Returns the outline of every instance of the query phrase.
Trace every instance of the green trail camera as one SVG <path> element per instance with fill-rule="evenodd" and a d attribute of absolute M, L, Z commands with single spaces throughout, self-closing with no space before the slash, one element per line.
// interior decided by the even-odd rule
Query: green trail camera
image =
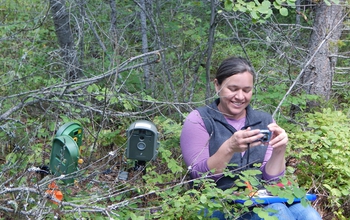
<path fill-rule="evenodd" d="M 83 130 L 81 126 L 77 123 L 71 122 L 73 123 L 68 123 L 59 128 L 54 139 L 52 144 L 52 148 L 50 160 L 50 169 L 52 174 L 56 176 L 65 175 L 78 171 L 79 148 L 82 143 Z M 74 179 L 72 178 L 62 180 L 66 183 L 73 183 Z"/>
<path fill-rule="evenodd" d="M 71 136 L 78 146 L 79 148 L 82 144 L 83 132 L 83 130 L 80 124 L 75 122 L 69 122 L 60 127 L 56 133 L 56 138 L 57 136 L 66 135 Z"/>
<path fill-rule="evenodd" d="M 158 138 L 158 134 L 156 126 L 152 122 L 145 120 L 140 120 L 135 122 L 130 125 L 127 131 L 127 136 L 128 140 L 127 147 L 127 158 L 136 160 L 141 161 L 149 161 L 155 159 L 157 154 L 159 145 Z"/>

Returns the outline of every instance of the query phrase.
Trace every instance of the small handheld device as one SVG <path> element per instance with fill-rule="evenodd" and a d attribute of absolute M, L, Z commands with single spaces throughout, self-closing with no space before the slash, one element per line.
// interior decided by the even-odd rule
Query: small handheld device
<path fill-rule="evenodd" d="M 272 132 L 266 129 L 267 130 L 260 130 L 260 133 L 263 134 L 265 135 L 256 141 L 261 141 L 262 143 L 266 143 L 270 141 L 272 134 Z"/>

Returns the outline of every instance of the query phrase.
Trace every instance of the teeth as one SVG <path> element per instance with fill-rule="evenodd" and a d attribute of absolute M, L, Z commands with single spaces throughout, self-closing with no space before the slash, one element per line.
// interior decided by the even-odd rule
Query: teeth
<path fill-rule="evenodd" d="M 241 103 L 233 102 L 234 105 L 242 105 L 244 103 Z"/>

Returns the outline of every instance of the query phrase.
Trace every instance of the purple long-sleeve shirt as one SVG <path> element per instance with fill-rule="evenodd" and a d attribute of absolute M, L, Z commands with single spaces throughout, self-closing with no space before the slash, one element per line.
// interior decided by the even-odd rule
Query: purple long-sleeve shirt
<path fill-rule="evenodd" d="M 187 117 L 184 123 L 180 139 L 180 143 L 183 156 L 184 160 L 186 164 L 191 170 L 192 177 L 195 178 L 201 177 L 203 173 L 207 173 L 210 171 L 207 164 L 207 161 L 210 156 L 209 153 L 209 136 L 202 118 L 197 110 L 193 110 Z M 278 175 L 274 176 L 268 175 L 265 170 L 265 166 L 266 162 L 270 159 L 273 149 L 269 144 L 262 165 L 260 168 L 264 180 L 269 180 L 277 178 L 283 175 L 284 171 Z M 245 123 L 245 118 L 237 120 L 226 118 L 227 122 L 237 130 L 241 130 Z M 221 177 L 220 175 L 211 176 L 213 179 L 217 179 Z M 245 153 L 243 151 L 242 155 Z"/>

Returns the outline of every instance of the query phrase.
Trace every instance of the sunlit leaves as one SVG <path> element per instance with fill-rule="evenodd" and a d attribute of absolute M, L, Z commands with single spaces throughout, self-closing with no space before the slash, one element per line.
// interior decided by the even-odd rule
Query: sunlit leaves
<path fill-rule="evenodd" d="M 271 12 L 272 14 L 271 5 L 270 1 L 264 1 L 259 5 L 258 5 L 257 9 L 259 13 L 264 14 L 271 14 Z"/>
<path fill-rule="evenodd" d="M 292 155 L 302 161 L 298 167 L 300 173 L 299 178 L 300 183 L 308 185 L 313 184 L 309 181 L 317 180 L 317 184 L 322 184 L 323 188 L 331 195 L 330 204 L 337 206 L 341 204 L 343 198 L 349 194 L 348 190 L 350 186 L 350 169 L 348 165 L 350 158 L 349 148 L 350 144 L 348 136 L 350 132 L 349 120 L 346 114 L 340 111 L 335 111 L 331 109 L 323 109 L 322 111 L 303 115 L 307 123 L 307 127 L 305 127 L 303 132 L 294 131 L 290 138 L 293 147 L 297 153 Z"/>
<path fill-rule="evenodd" d="M 288 14 L 288 9 L 284 8 L 280 8 L 279 11 L 282 16 L 287 16 Z"/>
<path fill-rule="evenodd" d="M 245 12 L 248 12 L 255 21 L 262 22 L 273 14 L 273 9 L 277 9 L 279 13 L 283 16 L 288 16 L 289 12 L 290 9 L 294 9 L 296 5 L 296 0 L 276 0 L 271 3 L 271 2 L 267 0 L 259 1 L 242 1 L 240 0 L 236 1 L 230 0 L 226 0 L 224 1 L 225 5 L 225 9 L 229 11 L 230 10 Z M 339 4 L 339 0 L 325 0 L 325 2 L 329 7 L 332 3 L 336 4 Z"/>
<path fill-rule="evenodd" d="M 232 10 L 236 11 L 247 12 L 250 14 L 254 21 L 261 22 L 270 17 L 273 13 L 273 9 L 277 9 L 282 16 L 287 16 L 288 14 L 288 7 L 295 7 L 295 1 L 293 0 L 277 0 L 271 3 L 271 2 L 267 0 L 261 1 L 243 1 L 237 0 L 239 1 L 226 0 L 225 3 L 225 9 L 228 10 Z"/>

